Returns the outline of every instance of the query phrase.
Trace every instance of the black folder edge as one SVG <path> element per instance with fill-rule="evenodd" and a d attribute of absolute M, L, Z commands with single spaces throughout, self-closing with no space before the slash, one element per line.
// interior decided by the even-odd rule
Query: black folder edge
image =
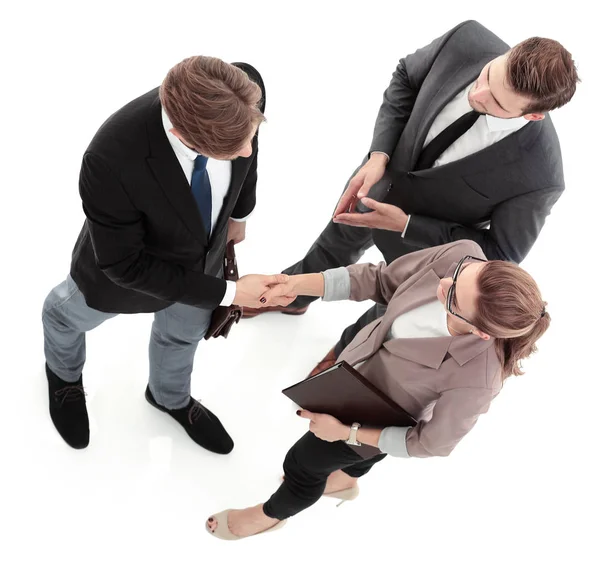
<path fill-rule="evenodd" d="M 287 396 L 286 391 L 290 390 L 304 382 L 315 379 L 338 368 L 342 367 L 348 371 L 351 375 L 374 393 L 380 396 L 394 411 L 403 413 L 412 420 L 412 426 L 416 426 L 417 422 L 412 416 L 389 398 L 386 394 L 382 392 L 373 385 L 348 363 L 343 361 L 336 364 L 330 368 L 318 374 L 290 386 L 282 390 L 282 393 Z M 370 423 L 360 423 L 368 427 Z M 407 427 L 411 425 L 403 425 Z"/>

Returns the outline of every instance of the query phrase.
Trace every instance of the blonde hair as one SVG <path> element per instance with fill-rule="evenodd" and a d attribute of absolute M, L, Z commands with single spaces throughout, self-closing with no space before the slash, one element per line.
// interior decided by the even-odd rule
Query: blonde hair
<path fill-rule="evenodd" d="M 513 375 L 523 375 L 521 361 L 537 351 L 536 341 L 548 330 L 551 320 L 545 308 L 547 303 L 543 301 L 537 284 L 527 272 L 515 264 L 504 261 L 489 261 L 483 267 L 478 276 L 478 286 L 479 294 L 477 299 L 476 314 L 472 321 L 473 325 L 496 339 L 496 350 L 503 367 L 503 378 Z"/>

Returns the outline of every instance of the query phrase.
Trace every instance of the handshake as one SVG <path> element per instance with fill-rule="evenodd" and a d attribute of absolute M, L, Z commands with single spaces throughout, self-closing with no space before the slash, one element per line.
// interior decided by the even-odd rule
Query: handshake
<path fill-rule="evenodd" d="M 237 280 L 236 285 L 236 292 L 234 300 L 234 304 L 240 306 L 254 308 L 273 306 L 286 306 L 295 300 L 297 294 L 294 288 L 294 278 L 284 274 L 276 275 L 246 275 Z"/>

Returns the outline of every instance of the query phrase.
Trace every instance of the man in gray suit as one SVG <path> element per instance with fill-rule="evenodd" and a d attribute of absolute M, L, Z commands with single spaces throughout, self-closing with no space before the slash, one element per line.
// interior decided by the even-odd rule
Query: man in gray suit
<path fill-rule="evenodd" d="M 533 37 L 512 48 L 476 21 L 466 21 L 399 62 L 380 108 L 369 153 L 348 183 L 331 221 L 302 260 L 283 272 L 289 274 L 311 273 L 355 263 L 366 250 L 375 243 L 388 263 L 409 252 L 466 238 L 478 243 L 488 258 L 522 262 L 540 233 L 546 217 L 564 189 L 561 155 L 557 134 L 547 112 L 565 105 L 572 97 L 579 79 L 571 55 L 555 40 Z M 350 327 L 314 371 L 327 369 L 361 328 L 384 313 L 384 306 L 375 305 Z M 290 306 L 245 310 L 246 318 L 273 310 L 290 314 L 304 314 L 313 298 L 299 297 Z"/>

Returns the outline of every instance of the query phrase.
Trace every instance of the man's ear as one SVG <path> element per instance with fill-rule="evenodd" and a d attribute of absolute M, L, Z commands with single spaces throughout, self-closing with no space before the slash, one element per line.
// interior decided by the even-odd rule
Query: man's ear
<path fill-rule="evenodd" d="M 522 116 L 527 120 L 530 121 L 540 121 L 544 119 L 545 118 L 545 114 L 541 113 L 529 113 Z"/>

